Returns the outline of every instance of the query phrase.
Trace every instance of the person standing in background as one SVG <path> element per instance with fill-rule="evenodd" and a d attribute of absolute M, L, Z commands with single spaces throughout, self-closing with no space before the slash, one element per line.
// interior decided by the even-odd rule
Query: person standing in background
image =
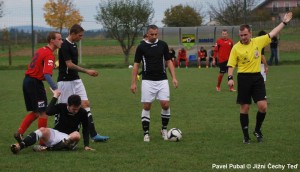
<path fill-rule="evenodd" d="M 266 61 L 266 59 L 264 53 L 264 47 L 261 52 L 261 75 L 263 76 L 264 80 L 265 83 L 266 81 L 266 79 L 268 71 L 268 65 Z M 258 34 L 258 36 L 261 36 L 267 34 L 266 32 L 262 30 L 262 32 L 261 30 Z"/>
<path fill-rule="evenodd" d="M 215 51 L 212 64 L 215 65 L 216 63 L 216 57 L 218 57 L 218 62 L 220 70 L 217 78 L 217 82 L 216 91 L 220 92 L 222 90 L 220 89 L 222 80 L 224 73 L 227 73 L 228 69 L 227 64 L 230 53 L 233 46 L 234 45 L 232 40 L 228 37 L 228 31 L 225 29 L 223 29 L 221 33 L 221 38 L 218 39 L 215 45 Z M 236 91 L 232 85 L 229 89 L 232 92 Z"/>
<path fill-rule="evenodd" d="M 278 49 L 277 51 L 278 45 L 278 41 L 277 36 L 276 36 L 272 38 L 272 41 L 270 45 L 271 53 L 271 55 L 269 61 L 269 65 L 272 65 L 273 61 L 273 57 L 275 60 L 275 65 L 278 65 Z"/>

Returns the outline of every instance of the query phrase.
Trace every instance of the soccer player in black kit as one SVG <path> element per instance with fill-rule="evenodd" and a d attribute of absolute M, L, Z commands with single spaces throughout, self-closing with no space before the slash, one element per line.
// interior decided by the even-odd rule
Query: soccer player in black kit
<path fill-rule="evenodd" d="M 45 128 L 43 127 L 31 133 L 20 142 L 15 144 L 11 145 L 11 151 L 15 154 L 19 153 L 19 151 L 27 147 L 35 144 L 39 139 L 43 140 L 46 146 L 36 145 L 33 148 L 34 151 L 57 150 L 73 150 L 77 145 L 80 139 L 79 129 L 82 124 L 82 130 L 85 150 L 94 150 L 89 147 L 89 140 L 88 117 L 88 112 L 81 107 L 81 101 L 80 96 L 76 95 L 71 95 L 68 99 L 68 103 L 66 104 L 63 103 L 57 104 L 56 103 L 60 93 L 54 92 L 53 98 L 48 106 L 46 111 L 47 115 L 51 116 L 55 114 L 58 114 L 57 122 L 53 128 Z"/>
<path fill-rule="evenodd" d="M 166 64 L 172 77 L 172 81 L 175 88 L 177 88 L 178 84 L 175 74 L 174 66 L 169 55 L 169 50 L 168 45 L 164 41 L 158 40 L 158 27 L 155 25 L 150 25 L 147 29 L 147 40 L 143 41 L 137 48 L 135 56 L 134 65 L 132 73 L 131 91 L 135 93 L 137 89 L 136 82 L 139 65 L 142 61 L 143 65 L 142 70 L 141 99 L 142 104 L 143 102 L 143 108 L 141 116 L 142 125 L 144 133 L 144 142 L 150 142 L 150 136 L 149 132 L 150 126 L 150 111 L 152 102 L 156 99 L 159 100 L 162 108 L 161 113 L 162 126 L 161 131 L 162 136 L 164 140 L 168 140 L 167 137 L 167 127 L 170 117 L 169 98 L 170 94 L 168 81 L 167 77 L 165 64 Z"/>

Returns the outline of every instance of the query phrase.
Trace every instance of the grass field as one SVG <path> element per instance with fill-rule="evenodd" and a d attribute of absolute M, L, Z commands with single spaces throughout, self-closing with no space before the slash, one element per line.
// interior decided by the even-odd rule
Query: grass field
<path fill-rule="evenodd" d="M 243 145 L 242 140 L 242 134 L 239 122 L 239 106 L 235 104 L 236 92 L 229 92 L 226 85 L 226 78 L 224 78 L 220 92 L 215 91 L 216 78 L 218 73 L 218 68 L 202 69 L 191 68 L 187 69 L 175 69 L 179 83 L 179 89 L 171 88 L 171 117 L 169 128 L 177 127 L 183 131 L 183 139 L 179 142 L 169 142 L 163 141 L 160 135 L 161 124 L 159 103 L 155 102 L 152 107 L 151 116 L 151 142 L 144 143 L 140 120 L 140 115 L 142 107 L 140 101 L 140 88 L 135 95 L 130 92 L 131 69 L 100 69 L 100 77 L 94 78 L 81 74 L 86 87 L 91 104 L 97 130 L 103 134 L 112 137 L 108 143 L 93 143 L 89 145 L 97 150 L 93 152 L 85 152 L 80 141 L 79 150 L 71 152 L 50 152 L 36 153 L 29 148 L 21 151 L 19 155 L 14 155 L 10 152 L 9 145 L 15 142 L 12 135 L 17 129 L 26 112 L 21 89 L 24 70 L 0 70 L 2 82 L 0 89 L 1 96 L 0 103 L 1 138 L 0 147 L 0 171 L 112 171 L 234 171 L 229 168 L 229 164 L 236 164 L 240 165 L 249 164 L 253 167 L 256 164 L 266 164 L 265 171 L 279 171 L 269 167 L 268 165 L 285 165 L 285 171 L 300 171 L 299 165 L 296 170 L 287 169 L 287 164 L 300 164 L 300 151 L 299 122 L 300 82 L 297 78 L 300 74 L 299 66 L 290 65 L 286 66 L 271 66 L 267 80 L 268 112 L 262 130 L 265 137 L 264 143 L 258 145 L 253 136 L 251 145 Z M 250 131 L 254 130 L 256 108 L 253 104 L 250 111 Z M 212 164 L 228 165 L 228 170 L 212 169 Z M 36 121 L 29 129 L 26 134 L 36 129 Z M 48 127 L 53 126 L 53 117 L 49 117 Z M 58 77 L 55 71 L 54 78 Z M 249 171 L 260 171 L 252 169 Z"/>

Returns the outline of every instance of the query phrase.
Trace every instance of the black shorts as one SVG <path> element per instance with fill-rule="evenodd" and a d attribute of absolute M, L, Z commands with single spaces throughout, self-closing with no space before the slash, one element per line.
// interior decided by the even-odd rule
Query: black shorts
<path fill-rule="evenodd" d="M 226 62 L 219 63 L 219 67 L 220 69 L 219 73 L 223 73 L 223 74 L 228 72 L 228 66 L 227 65 L 228 61 L 224 61 Z"/>
<path fill-rule="evenodd" d="M 40 112 L 45 112 L 46 110 L 47 104 L 47 100 L 46 93 L 43 82 L 40 80 L 27 76 L 26 75 L 23 81 L 23 93 L 25 101 L 25 103 L 27 111 Z"/>
<path fill-rule="evenodd" d="M 206 60 L 205 56 L 204 58 L 200 58 L 200 61 L 206 61 Z"/>
<path fill-rule="evenodd" d="M 238 84 L 238 89 L 237 104 L 252 104 L 251 97 L 256 104 L 257 101 L 266 100 L 266 92 L 264 80 L 260 72 L 258 73 L 238 73 L 238 78 L 237 76 Z"/>

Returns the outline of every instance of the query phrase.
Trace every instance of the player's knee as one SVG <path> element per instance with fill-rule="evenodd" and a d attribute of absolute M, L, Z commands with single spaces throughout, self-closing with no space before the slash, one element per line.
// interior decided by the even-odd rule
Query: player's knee
<path fill-rule="evenodd" d="M 250 108 L 250 105 L 248 104 L 243 104 L 242 106 L 241 104 L 240 111 L 242 113 L 248 113 Z"/>
<path fill-rule="evenodd" d="M 259 112 L 266 113 L 267 109 L 267 103 L 263 104 L 262 104 L 258 106 L 258 108 Z"/>
<path fill-rule="evenodd" d="M 143 107 L 144 110 L 149 111 L 151 108 L 151 104 L 144 104 Z"/>
<path fill-rule="evenodd" d="M 90 104 L 88 100 L 82 100 L 82 107 L 85 108 L 90 107 Z"/>
<path fill-rule="evenodd" d="M 50 132 L 48 128 L 42 127 L 38 129 L 42 134 L 43 135 L 48 135 Z"/>
<path fill-rule="evenodd" d="M 47 128 L 43 127 L 39 128 L 39 129 L 42 133 L 47 131 Z"/>
<path fill-rule="evenodd" d="M 74 132 L 70 134 L 70 139 L 73 141 L 79 141 L 81 136 L 80 137 L 80 133 L 78 131 L 74 131 Z"/>
<path fill-rule="evenodd" d="M 168 110 L 169 108 L 169 102 L 167 101 L 162 101 L 161 104 L 162 109 L 164 110 Z"/>

